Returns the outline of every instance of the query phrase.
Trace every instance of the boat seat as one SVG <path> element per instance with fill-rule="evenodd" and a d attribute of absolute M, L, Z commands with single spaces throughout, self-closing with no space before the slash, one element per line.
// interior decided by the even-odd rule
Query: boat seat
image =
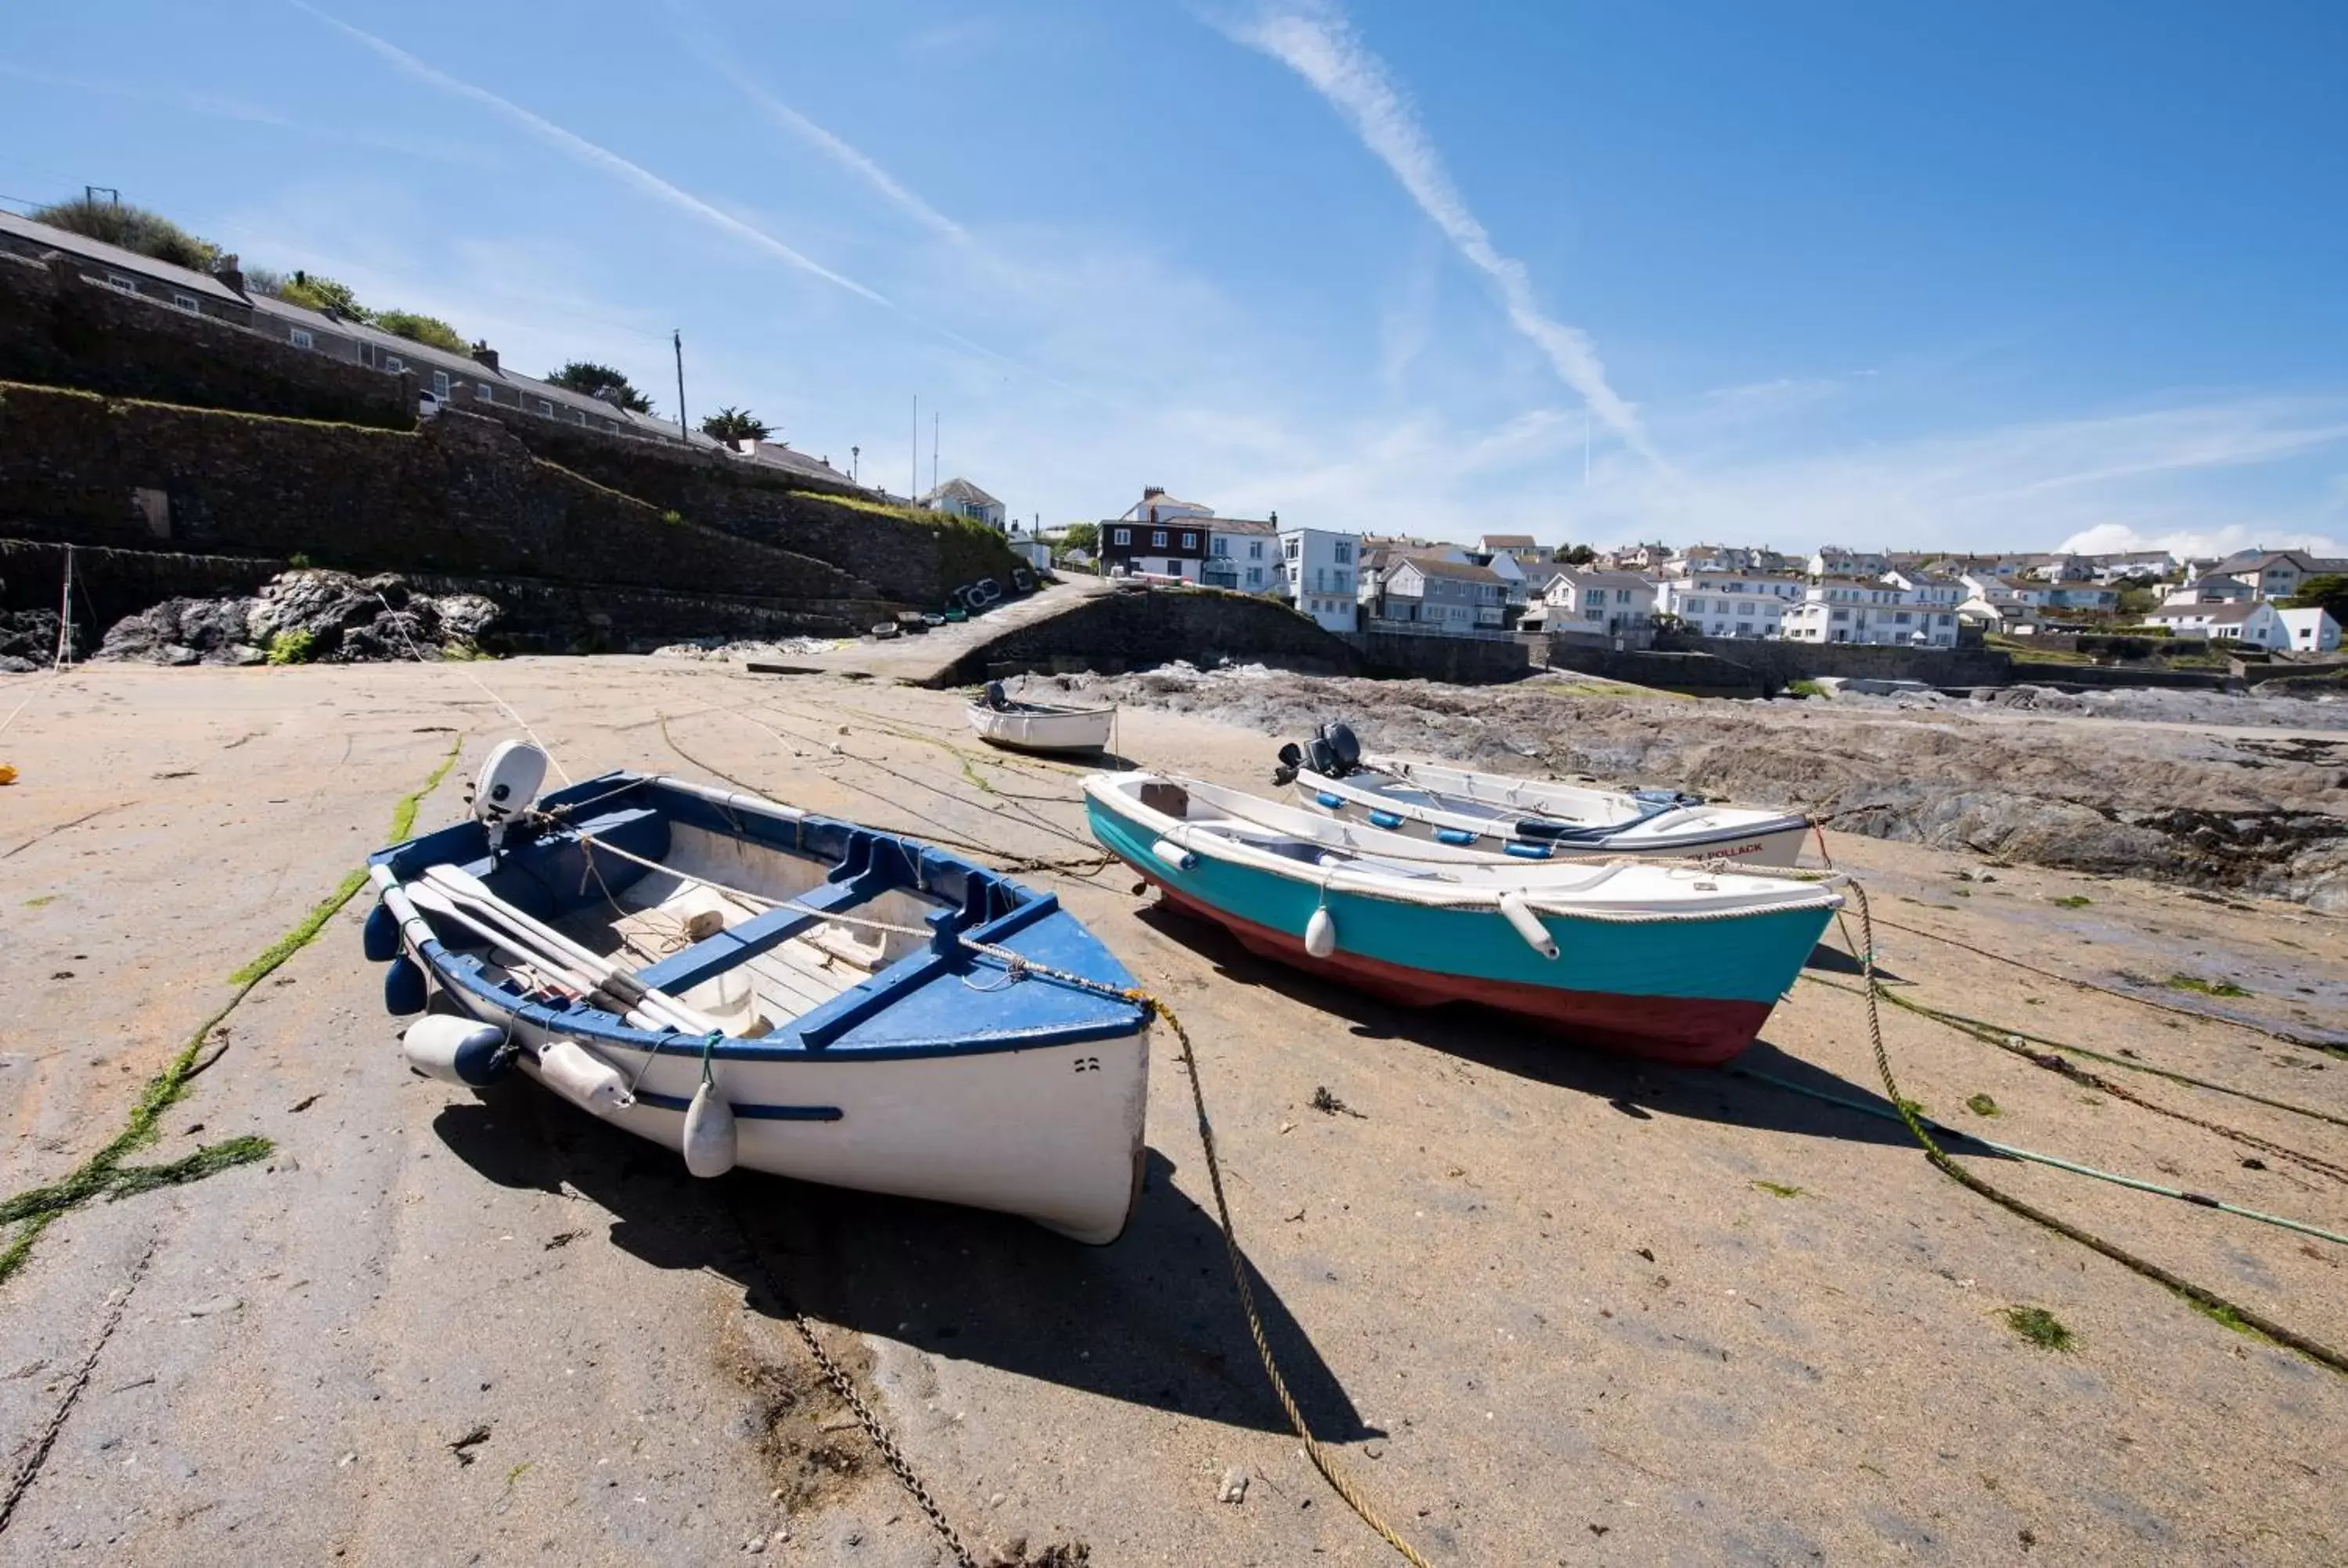
<path fill-rule="evenodd" d="M 770 909 L 730 927 L 722 929 L 635 973 L 636 980 L 675 995 L 734 968 L 824 921 L 825 915 L 856 906 L 882 890 L 882 885 L 869 873 L 842 881 L 829 882 L 799 896 L 791 906 Z"/>

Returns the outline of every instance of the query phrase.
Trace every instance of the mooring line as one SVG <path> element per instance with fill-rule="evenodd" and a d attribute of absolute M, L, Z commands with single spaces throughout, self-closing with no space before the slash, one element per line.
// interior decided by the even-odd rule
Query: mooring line
<path fill-rule="evenodd" d="M 0 1534 L 5 1533 L 26 1495 L 37 1479 L 78 1401 L 89 1383 L 105 1348 L 118 1329 L 131 1297 L 146 1274 L 159 1242 L 151 1236 L 134 1264 L 128 1281 L 113 1296 L 96 1338 L 53 1412 L 13 1477 L 5 1499 L 0 1499 Z"/>
<path fill-rule="evenodd" d="M 1878 1002 L 1884 990 L 1875 972 L 1873 923 L 1868 896 L 1861 883 L 1849 883 L 1859 913 L 1863 978 L 1867 991 L 1867 1018 L 1874 1060 L 1890 1101 L 1934 1167 L 1962 1186 L 2023 1217 L 2085 1246 L 2161 1285 L 2224 1322 L 2244 1325 L 2337 1373 L 2348 1375 L 2347 1356 L 2194 1283 L 2089 1231 L 2040 1209 L 2007 1193 L 1959 1164 L 1934 1139 L 1910 1102 L 1900 1094 L 1884 1043 Z"/>

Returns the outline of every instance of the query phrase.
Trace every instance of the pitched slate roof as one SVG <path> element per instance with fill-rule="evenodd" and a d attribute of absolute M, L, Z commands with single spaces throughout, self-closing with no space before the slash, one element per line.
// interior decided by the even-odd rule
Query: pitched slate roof
<path fill-rule="evenodd" d="M 922 499 L 925 504 L 944 499 L 982 507 L 1003 507 L 1002 502 L 965 478 L 956 477 L 939 486 Z"/>
<path fill-rule="evenodd" d="M 1481 545 L 1492 549 L 1511 549 L 1533 547 L 1536 542 L 1531 536 L 1525 534 L 1487 534 L 1480 537 Z"/>
<path fill-rule="evenodd" d="M 1414 556 L 1407 559 L 1407 564 L 1420 571 L 1423 575 L 1471 582 L 1498 584 L 1505 580 L 1488 568 L 1472 563 L 1454 562 L 1432 557 Z"/>
<path fill-rule="evenodd" d="M 118 271 L 166 282 L 191 293 L 242 307 L 247 301 L 214 277 L 0 210 L 0 231 L 45 248 L 56 250 Z"/>

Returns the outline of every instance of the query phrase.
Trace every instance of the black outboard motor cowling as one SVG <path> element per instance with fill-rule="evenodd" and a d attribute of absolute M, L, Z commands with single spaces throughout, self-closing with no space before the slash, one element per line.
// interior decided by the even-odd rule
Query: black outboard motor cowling
<path fill-rule="evenodd" d="M 1303 752 L 1293 742 L 1282 744 L 1276 756 L 1276 766 L 1272 774 L 1272 782 L 1275 786 L 1286 786 L 1294 781 L 1304 760 Z"/>
<path fill-rule="evenodd" d="M 1337 766 L 1332 776 L 1339 776 L 1357 771 L 1361 767 L 1362 751 L 1358 739 L 1349 726 L 1340 720 L 1322 725 L 1318 733 L 1326 743 Z"/>
<path fill-rule="evenodd" d="M 986 703 L 990 709 L 999 712 L 1006 710 L 1010 705 L 1005 690 L 1001 681 L 990 681 L 985 683 L 983 693 Z"/>

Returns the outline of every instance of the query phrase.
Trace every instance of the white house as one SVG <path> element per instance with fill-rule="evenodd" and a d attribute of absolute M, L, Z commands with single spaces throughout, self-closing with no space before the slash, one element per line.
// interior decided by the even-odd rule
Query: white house
<path fill-rule="evenodd" d="M 1496 558 L 1505 555 L 1519 566 L 1529 568 L 1547 562 L 1550 553 L 1548 548 L 1536 543 L 1530 535 L 1519 534 L 1487 534 L 1480 537 L 1478 548 L 1478 553 Z"/>
<path fill-rule="evenodd" d="M 2259 599 L 2280 599 L 2293 596 L 2303 579 L 2324 570 L 2334 563 L 2320 562 L 2299 550 L 2264 551 L 2255 548 L 2227 558 L 2211 569 L 2210 576 L 2227 578 L 2241 582 Z"/>
<path fill-rule="evenodd" d="M 1210 517 L 1205 520 L 1210 541 L 1200 579 L 1204 584 L 1247 592 L 1287 597 L 1282 548 L 1277 522 Z"/>
<path fill-rule="evenodd" d="M 1128 522 L 1163 522 L 1184 517 L 1204 518 L 1213 516 L 1212 507 L 1186 501 L 1171 497 L 1161 487 L 1150 486 L 1145 487 L 1139 499 L 1116 520 Z"/>
<path fill-rule="evenodd" d="M 2254 597 L 2253 589 L 2236 578 L 2209 575 L 2194 579 L 2164 595 L 2164 607 L 2248 601 Z"/>
<path fill-rule="evenodd" d="M 1284 598 L 1327 630 L 1351 632 L 1357 627 L 1357 579 L 1362 542 L 1358 535 L 1309 528 L 1282 528 L 1278 534 L 1285 576 Z"/>
<path fill-rule="evenodd" d="M 1499 631 L 1505 624 L 1505 585 L 1489 568 L 1470 562 L 1416 556 L 1393 560 L 1382 570 L 1377 598 L 1367 607 L 1372 620 L 1413 623 L 1451 632 Z"/>
<path fill-rule="evenodd" d="M 1549 630 L 1617 633 L 1649 625 L 1656 610 L 1658 592 L 1656 585 L 1635 574 L 1566 569 L 1551 577 L 1540 597 L 1544 624 Z"/>
<path fill-rule="evenodd" d="M 1957 610 L 1920 604 L 1903 589 L 1880 580 L 1849 578 L 1828 578 L 1807 587 L 1802 603 L 1787 607 L 1783 617 L 1784 637 L 1795 641 L 1906 646 L 1951 647 L 1957 641 Z"/>
<path fill-rule="evenodd" d="M 2147 618 L 2149 625 L 2167 628 L 2178 638 L 2195 637 L 2216 641 L 2234 641 L 2268 650 L 2290 647 L 2291 635 L 2280 612 L 2271 602 L 2263 600 L 2231 603 L 2162 606 Z"/>
<path fill-rule="evenodd" d="M 1856 551 L 1828 544 L 1813 553 L 1808 561 L 1808 574 L 1817 577 L 1876 578 L 1891 569 L 1892 563 L 1883 553 Z"/>
<path fill-rule="evenodd" d="M 2277 612 L 2288 633 L 2287 646 L 2296 652 L 2332 652 L 2339 650 L 2342 628 L 2325 609 L 2318 606 L 2300 609 L 2284 609 Z"/>
<path fill-rule="evenodd" d="M 1664 579 L 1659 589 L 1657 610 L 1675 616 L 1692 630 L 1712 636 L 1770 639 L 1781 636 L 1786 610 L 1802 600 L 1808 586 L 1801 578 L 1731 570 L 1697 572 Z"/>
<path fill-rule="evenodd" d="M 920 504 L 928 509 L 953 514 L 982 522 L 999 530 L 1005 527 L 1005 507 L 1004 503 L 965 478 L 957 477 L 943 483 L 921 498 Z"/>
<path fill-rule="evenodd" d="M 1953 609 L 1972 596 L 1972 591 L 1962 580 L 1915 567 L 1894 569 L 1884 574 L 1881 580 L 1904 590 L 1915 604 L 1934 609 Z"/>

